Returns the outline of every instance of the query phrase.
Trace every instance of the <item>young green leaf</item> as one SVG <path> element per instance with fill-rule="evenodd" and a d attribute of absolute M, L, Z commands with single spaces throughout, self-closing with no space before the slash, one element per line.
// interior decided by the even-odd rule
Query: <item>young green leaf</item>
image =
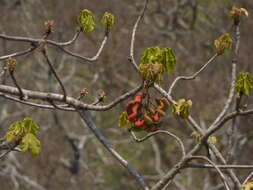
<path fill-rule="evenodd" d="M 34 122 L 32 118 L 25 118 L 22 122 L 22 124 L 26 132 L 27 133 L 31 133 L 35 135 L 36 137 L 37 135 L 39 130 L 39 126 Z"/>
<path fill-rule="evenodd" d="M 211 136 L 208 138 L 209 142 L 211 142 L 212 144 L 216 144 L 217 142 L 218 141 L 216 136 Z"/>
<path fill-rule="evenodd" d="M 35 156 L 39 154 L 41 150 L 41 147 L 40 142 L 36 137 L 34 134 L 30 133 L 27 134 L 22 138 L 21 145 L 22 152 L 26 152 L 29 151 L 31 155 Z"/>
<path fill-rule="evenodd" d="M 25 134 L 25 131 L 22 125 L 22 121 L 18 121 L 14 123 L 9 127 L 9 128 L 4 137 L 4 140 L 7 142 L 15 141 L 19 141 Z"/>
<path fill-rule="evenodd" d="M 167 72 L 169 73 L 173 71 L 175 67 L 176 63 L 176 57 L 174 53 L 171 48 L 163 48 L 161 54 L 162 52 L 161 61 L 161 62 Z"/>
<path fill-rule="evenodd" d="M 151 63 L 149 64 L 141 64 L 139 65 L 139 69 L 141 73 L 144 80 L 146 81 L 150 81 L 160 83 L 162 80 L 163 66 L 161 64 L 157 63 Z"/>
<path fill-rule="evenodd" d="M 12 124 L 6 133 L 4 137 L 4 140 L 8 142 L 14 141 L 20 143 L 21 143 L 21 147 L 23 152 L 29 151 L 32 155 L 36 155 L 39 154 L 40 150 L 40 142 L 36 137 L 38 133 L 39 129 L 39 126 L 34 122 L 32 118 L 24 118 L 23 120 L 19 121 L 16 122 Z"/>
<path fill-rule="evenodd" d="M 200 143 L 202 136 L 199 132 L 195 131 L 191 133 L 191 136 L 194 137 L 195 141 L 196 144 Z"/>
<path fill-rule="evenodd" d="M 229 34 L 230 33 L 226 33 L 224 34 L 214 41 L 214 46 L 216 51 L 219 55 L 225 53 L 223 52 L 232 48 L 232 42 L 233 42 Z"/>
<path fill-rule="evenodd" d="M 119 118 L 119 123 L 118 124 L 119 128 L 131 128 L 132 126 L 133 125 L 129 122 L 127 112 L 122 112 Z"/>
<path fill-rule="evenodd" d="M 101 23 L 108 29 L 110 29 L 115 23 L 115 19 L 114 15 L 108 12 L 105 12 L 101 20 Z"/>
<path fill-rule="evenodd" d="M 236 81 L 236 85 L 235 90 L 239 93 L 241 93 L 245 95 L 249 96 L 252 90 L 253 86 L 253 77 L 250 73 L 246 72 L 241 72 L 237 77 Z"/>
<path fill-rule="evenodd" d="M 183 119 L 187 119 L 189 117 L 190 113 L 190 109 L 192 106 L 192 102 L 191 100 L 187 100 L 187 101 L 184 99 L 179 99 L 176 104 L 175 103 L 172 107 L 172 112 L 175 116 L 179 116 L 183 118 Z"/>
<path fill-rule="evenodd" d="M 77 20 L 78 20 L 79 25 L 84 32 L 89 33 L 93 31 L 95 27 L 94 17 L 91 11 L 90 11 L 86 9 L 85 9 L 81 11 L 80 15 L 79 15 Z"/>
<path fill-rule="evenodd" d="M 246 183 L 242 186 L 242 190 L 252 190 L 253 188 L 253 182 L 251 181 L 250 181 Z"/>
<path fill-rule="evenodd" d="M 145 49 L 145 50 L 142 57 L 141 58 L 141 62 L 139 66 L 139 69 L 142 75 L 144 80 L 149 81 L 160 83 L 163 79 L 163 74 L 167 72 L 169 73 L 173 71 L 175 67 L 176 63 L 176 57 L 171 48 L 166 48 L 152 47 Z"/>

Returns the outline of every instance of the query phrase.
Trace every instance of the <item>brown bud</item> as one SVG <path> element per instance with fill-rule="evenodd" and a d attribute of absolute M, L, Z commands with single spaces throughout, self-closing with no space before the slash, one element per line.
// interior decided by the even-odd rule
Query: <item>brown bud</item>
<path fill-rule="evenodd" d="M 53 28 L 52 30 L 54 23 L 54 21 L 52 20 L 48 20 L 44 22 L 45 30 L 45 32 L 48 36 L 51 32 L 52 34 Z"/>

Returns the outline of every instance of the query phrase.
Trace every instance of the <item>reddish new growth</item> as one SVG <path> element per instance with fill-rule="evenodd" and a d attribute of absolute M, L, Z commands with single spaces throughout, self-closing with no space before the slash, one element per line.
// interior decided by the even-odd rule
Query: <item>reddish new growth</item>
<path fill-rule="evenodd" d="M 129 102 L 126 107 L 126 111 L 128 116 L 128 119 L 133 125 L 132 129 L 137 130 L 144 130 L 149 132 L 158 130 L 160 126 L 160 121 L 161 117 L 165 116 L 165 111 L 167 110 L 168 104 L 167 100 L 164 98 L 156 99 L 156 103 L 157 105 L 156 107 L 152 106 L 148 94 L 143 92 L 138 94 L 134 97 L 134 99 Z"/>
<path fill-rule="evenodd" d="M 126 107 L 126 110 L 128 115 L 128 119 L 130 122 L 134 122 L 137 121 L 138 115 L 141 111 L 143 98 L 144 99 L 146 97 L 146 93 L 140 93 L 140 94 L 135 96 L 135 98 L 128 103 Z"/>

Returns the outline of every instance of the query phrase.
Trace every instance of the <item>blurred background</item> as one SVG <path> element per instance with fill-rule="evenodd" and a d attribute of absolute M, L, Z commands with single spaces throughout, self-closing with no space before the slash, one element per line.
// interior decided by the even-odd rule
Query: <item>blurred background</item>
<path fill-rule="evenodd" d="M 107 96 L 103 104 L 110 102 L 117 97 L 139 85 L 141 81 L 138 75 L 128 61 L 132 28 L 144 4 L 144 0 L 129 0 L 125 1 L 113 0 L 77 0 L 73 1 L 61 0 L 0 0 L 0 32 L 8 35 L 41 38 L 44 32 L 44 20 L 55 20 L 54 31 L 49 39 L 61 42 L 71 40 L 77 28 L 77 17 L 82 9 L 89 9 L 95 14 L 97 25 L 96 30 L 90 34 L 81 34 L 77 41 L 67 49 L 88 57 L 94 56 L 103 39 L 104 29 L 99 23 L 101 18 L 105 11 L 113 13 L 116 18 L 116 24 L 111 31 L 109 39 L 98 61 L 91 63 L 74 58 L 53 47 L 48 47 L 49 55 L 70 96 L 76 97 L 82 88 L 87 88 L 89 93 L 82 101 L 89 103 L 95 101 L 101 92 L 105 92 Z M 71 189 L 116 190 L 139 189 L 138 185 L 128 172 L 115 161 L 81 121 L 78 114 L 69 112 L 44 110 L 19 104 L 0 98 L 0 137 L 3 137 L 10 124 L 25 117 L 32 117 L 40 126 L 41 130 L 39 136 L 42 146 L 42 153 L 36 157 L 32 157 L 27 154 L 12 152 L 0 161 L 0 182 L 2 190 L 17 189 L 28 190 L 33 189 Z M 253 21 L 252 16 L 253 2 L 246 0 L 161 0 L 157 1 L 151 0 L 144 18 L 138 29 L 136 36 L 135 56 L 138 63 L 145 48 L 154 46 L 171 47 L 177 56 L 177 63 L 175 72 L 167 76 L 162 86 L 167 90 L 175 77 L 181 75 L 190 75 L 195 72 L 214 54 L 213 41 L 225 32 L 233 34 L 232 21 L 229 16 L 229 12 L 233 5 L 246 8 L 250 16 L 241 23 L 241 40 L 238 71 L 247 71 L 253 73 L 252 61 L 253 37 Z M 153 184 L 180 159 L 181 153 L 179 147 L 172 139 L 162 135 L 158 135 L 140 144 L 135 143 L 127 131 L 118 128 L 118 117 L 125 107 L 126 101 L 108 111 L 104 112 L 91 112 L 97 126 L 112 143 L 115 149 L 141 173 L 149 185 Z M 208 127 L 215 119 L 222 109 L 227 98 L 230 86 L 232 53 L 228 52 L 217 58 L 208 68 L 193 81 L 180 81 L 173 92 L 174 99 L 184 98 L 193 100 L 192 116 L 203 127 Z M 61 93 L 59 86 L 40 52 L 36 52 L 25 56 L 17 57 L 17 78 L 22 88 Z M 189 169 L 182 170 L 168 189 L 177 190 L 222 189 L 223 187 L 215 171 L 208 169 Z M 252 116 L 237 119 L 238 133 L 235 145 L 236 149 L 235 158 L 229 163 L 238 164 L 252 164 L 253 133 L 252 126 Z M 194 146 L 194 140 L 191 136 L 191 130 L 185 121 L 174 117 L 169 112 L 164 121 L 163 129 L 174 133 L 183 139 L 185 145 L 188 151 Z M 29 48 L 30 44 L 13 42 L 0 39 L 0 56 Z M 228 122 L 222 130 L 215 134 L 218 140 L 217 145 L 226 158 L 227 152 L 227 130 L 232 122 Z M 235 170 L 236 174 L 242 180 L 252 171 L 248 170 Z M 243 98 L 242 102 L 250 108 L 252 103 L 252 98 Z M 12 80 L 8 77 L 0 82 L 12 86 Z M 153 97 L 161 96 L 152 90 Z M 0 62 L 2 67 L 6 62 Z"/>

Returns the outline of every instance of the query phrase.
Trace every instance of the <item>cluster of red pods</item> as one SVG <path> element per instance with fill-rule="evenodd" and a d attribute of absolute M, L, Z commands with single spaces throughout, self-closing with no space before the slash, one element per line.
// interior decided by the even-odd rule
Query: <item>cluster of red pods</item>
<path fill-rule="evenodd" d="M 164 98 L 155 99 L 156 101 L 156 105 L 152 104 L 151 100 L 149 98 L 147 93 L 142 92 L 136 95 L 133 100 L 129 101 L 126 107 L 126 111 L 128 116 L 128 120 L 133 124 L 131 129 L 138 130 L 144 130 L 150 132 L 158 130 L 160 126 L 160 121 L 163 116 L 165 116 L 165 113 L 168 107 L 168 101 Z"/>

